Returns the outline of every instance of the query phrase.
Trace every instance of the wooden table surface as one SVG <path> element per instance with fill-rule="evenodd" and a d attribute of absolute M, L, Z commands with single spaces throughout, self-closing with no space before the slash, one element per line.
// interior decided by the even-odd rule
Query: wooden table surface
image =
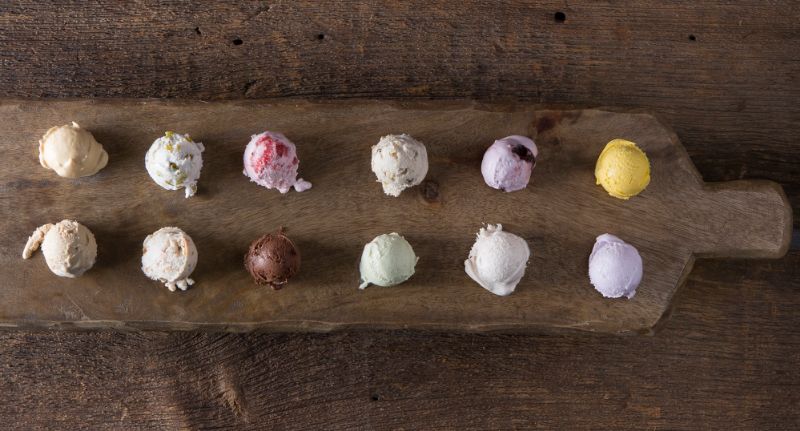
<path fill-rule="evenodd" d="M 782 183 L 800 221 L 800 26 L 798 1 L 621 2 L 444 0 L 395 2 L 361 1 L 186 2 L 154 1 L 41 2 L 27 0 L 0 4 L 0 96 L 37 98 L 144 97 L 227 99 L 271 97 L 518 100 L 559 105 L 647 108 L 660 113 L 675 129 L 706 181 L 764 178 Z M 800 239 L 781 260 L 698 261 L 685 286 L 679 290 L 672 316 L 655 336 L 616 337 L 575 332 L 531 335 L 486 335 L 401 331 L 360 331 L 325 334 L 210 334 L 206 333 L 9 331 L 0 334 L 0 427 L 15 429 L 433 429 L 798 429 L 800 419 Z"/>

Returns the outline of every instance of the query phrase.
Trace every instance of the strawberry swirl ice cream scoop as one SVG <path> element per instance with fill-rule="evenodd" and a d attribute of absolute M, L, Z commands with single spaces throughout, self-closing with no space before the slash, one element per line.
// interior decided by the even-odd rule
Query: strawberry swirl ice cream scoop
<path fill-rule="evenodd" d="M 269 189 L 277 189 L 282 194 L 287 193 L 293 186 L 296 191 L 301 192 L 310 189 L 312 184 L 297 177 L 299 161 L 296 151 L 296 145 L 280 133 L 266 131 L 260 134 L 253 135 L 246 147 L 244 154 L 244 174 L 254 182 Z"/>

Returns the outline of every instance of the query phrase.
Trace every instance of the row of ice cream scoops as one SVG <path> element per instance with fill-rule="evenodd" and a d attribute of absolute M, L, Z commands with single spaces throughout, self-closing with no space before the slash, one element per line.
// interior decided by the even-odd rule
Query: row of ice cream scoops
<path fill-rule="evenodd" d="M 487 291 L 499 296 L 512 294 L 523 277 L 531 254 L 528 243 L 521 237 L 503 230 L 502 225 L 496 224 L 481 228 L 464 264 L 465 273 Z M 49 270 L 58 276 L 74 278 L 82 275 L 94 265 L 97 254 L 96 238 L 87 227 L 74 220 L 63 220 L 55 224 L 46 224 L 36 229 L 28 240 L 23 251 L 23 258 L 29 259 L 40 246 Z M 146 276 L 163 284 L 171 291 L 188 289 L 195 281 L 190 277 L 197 265 L 198 249 L 189 234 L 176 227 L 163 227 L 145 238 L 142 249 L 141 268 Z M 635 248 L 613 235 L 605 234 L 598 237 L 589 258 L 589 280 L 598 292 L 608 298 L 633 297 L 643 274 L 642 259 Z M 372 285 L 388 287 L 403 283 L 414 275 L 418 258 L 409 242 L 396 232 L 377 236 L 364 247 L 360 261 L 360 290 Z M 282 230 L 261 237 L 252 242 L 244 258 L 244 266 L 257 284 L 280 289 L 299 271 L 301 258 L 299 250 Z"/>
<path fill-rule="evenodd" d="M 50 128 L 39 142 L 39 161 L 43 167 L 54 171 L 61 177 L 76 178 L 94 175 L 107 165 L 109 158 L 107 152 L 89 131 L 74 123 Z M 184 190 L 187 198 L 195 195 L 203 164 L 202 154 L 205 150 L 203 143 L 194 141 L 190 135 L 168 131 L 152 143 L 145 156 L 145 168 L 155 183 L 167 190 Z M 244 151 L 244 174 L 259 185 L 285 193 L 293 187 L 298 191 L 308 190 L 311 184 L 297 177 L 298 161 L 295 145 L 281 133 L 264 132 L 252 136 Z"/>
<path fill-rule="evenodd" d="M 267 131 L 252 136 L 245 148 L 243 159 L 244 168 L 243 173 L 254 183 L 286 194 L 292 188 L 301 192 L 310 188 L 312 184 L 298 177 L 299 161 L 295 144 L 281 133 Z M 154 141 L 145 156 L 146 171 L 160 187 L 170 190 L 184 189 L 186 198 L 195 195 L 203 164 L 204 144 L 193 140 L 190 135 L 168 131 Z M 49 129 L 39 143 L 39 159 L 42 166 L 53 170 L 62 177 L 73 178 L 94 175 L 108 164 L 108 155 L 91 133 L 74 123 Z M 386 195 L 397 197 L 406 189 L 422 183 L 428 173 L 428 157 L 425 145 L 407 134 L 383 136 L 372 148 L 371 167 Z M 650 182 L 650 165 L 646 155 L 635 143 L 621 139 L 614 139 L 607 144 L 598 158 L 595 170 L 596 182 L 612 196 L 622 199 L 628 199 L 644 190 Z M 495 189 L 512 192 L 527 188 L 539 151 L 533 140 L 525 136 L 513 135 L 495 141 L 485 152 L 481 164 L 481 173 L 487 185 Z"/>
<path fill-rule="evenodd" d="M 524 275 L 531 255 L 530 246 L 522 237 L 503 230 L 502 224 L 490 225 L 481 228 L 464 264 L 464 270 L 471 279 L 488 291 L 499 296 L 507 296 L 514 292 Z M 602 296 L 608 298 L 633 297 L 643 275 L 643 265 L 641 257 L 635 247 L 610 234 L 604 234 L 597 237 L 588 262 L 589 281 Z M 360 261 L 361 284 L 359 288 L 364 289 L 371 284 L 386 287 L 401 284 L 413 276 L 418 259 L 408 241 L 396 232 L 378 236 L 365 246 Z"/>
<path fill-rule="evenodd" d="M 86 226 L 74 220 L 66 219 L 54 224 L 46 224 L 37 228 L 26 242 L 22 255 L 24 259 L 30 259 L 37 249 L 41 248 L 46 263 L 51 272 L 62 277 L 75 278 L 82 275 L 94 266 L 97 255 L 97 243 L 94 235 Z M 186 290 L 195 283 L 191 276 L 196 267 L 198 259 L 198 250 L 193 240 L 186 232 L 176 227 L 164 227 L 146 237 L 142 246 L 141 268 L 144 274 L 151 279 L 162 283 L 171 291 Z M 267 284 L 277 289 L 287 282 L 299 269 L 300 257 L 297 247 L 280 230 L 254 240 L 245 256 L 245 266 L 257 284 Z"/>

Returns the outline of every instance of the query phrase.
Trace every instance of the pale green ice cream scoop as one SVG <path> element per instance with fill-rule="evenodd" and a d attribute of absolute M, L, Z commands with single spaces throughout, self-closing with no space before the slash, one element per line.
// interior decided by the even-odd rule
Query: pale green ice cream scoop
<path fill-rule="evenodd" d="M 381 286 L 393 286 L 404 282 L 414 274 L 414 269 L 418 259 L 411 246 L 403 237 L 396 233 L 391 233 L 378 236 L 364 247 L 360 263 L 361 283 L 359 288 L 364 289 L 370 284 Z"/>

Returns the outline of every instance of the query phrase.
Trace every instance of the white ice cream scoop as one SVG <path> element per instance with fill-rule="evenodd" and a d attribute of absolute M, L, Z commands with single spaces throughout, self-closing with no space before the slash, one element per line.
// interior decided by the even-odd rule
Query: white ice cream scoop
<path fill-rule="evenodd" d="M 466 273 L 475 281 L 487 290 L 499 296 L 505 296 L 512 293 L 523 276 L 530 256 L 529 246 L 523 238 L 502 230 L 502 225 L 498 224 L 481 228 L 467 259 L 464 263 Z"/>
<path fill-rule="evenodd" d="M 58 276 L 73 278 L 80 276 L 94 265 L 97 254 L 97 246 L 95 238 L 91 231 L 85 226 L 73 220 L 63 220 L 55 224 L 46 224 L 36 229 L 27 241 L 23 253 L 23 258 L 28 259 L 41 246 L 45 260 L 50 270 Z"/>
<path fill-rule="evenodd" d="M 194 284 L 194 280 L 189 277 L 196 267 L 198 256 L 197 248 L 189 235 L 177 227 L 164 227 L 146 237 L 143 244 L 142 271 L 151 279 L 162 282 L 173 293 L 176 289 L 186 290 L 190 285 Z"/>
<path fill-rule="evenodd" d="M 624 296 L 630 299 L 634 296 L 643 276 L 643 265 L 641 257 L 635 247 L 609 233 L 598 236 L 589 259 L 589 276 L 591 284 L 606 298 L 618 298 Z"/>
<path fill-rule="evenodd" d="M 400 135 L 389 135 L 382 137 L 378 143 L 372 147 L 371 167 L 382 187 L 385 194 L 396 197 L 405 189 L 419 184 L 423 181 L 428 171 L 428 160 L 426 148 L 423 144 L 405 133 Z"/>
<path fill-rule="evenodd" d="M 165 135 L 155 140 L 146 154 L 145 161 L 147 171 L 153 180 L 162 187 L 168 190 L 178 190 L 185 187 L 185 197 L 190 197 L 195 194 L 203 163 L 202 154 L 204 147 L 202 143 L 193 141 L 190 136 L 167 131 Z"/>

